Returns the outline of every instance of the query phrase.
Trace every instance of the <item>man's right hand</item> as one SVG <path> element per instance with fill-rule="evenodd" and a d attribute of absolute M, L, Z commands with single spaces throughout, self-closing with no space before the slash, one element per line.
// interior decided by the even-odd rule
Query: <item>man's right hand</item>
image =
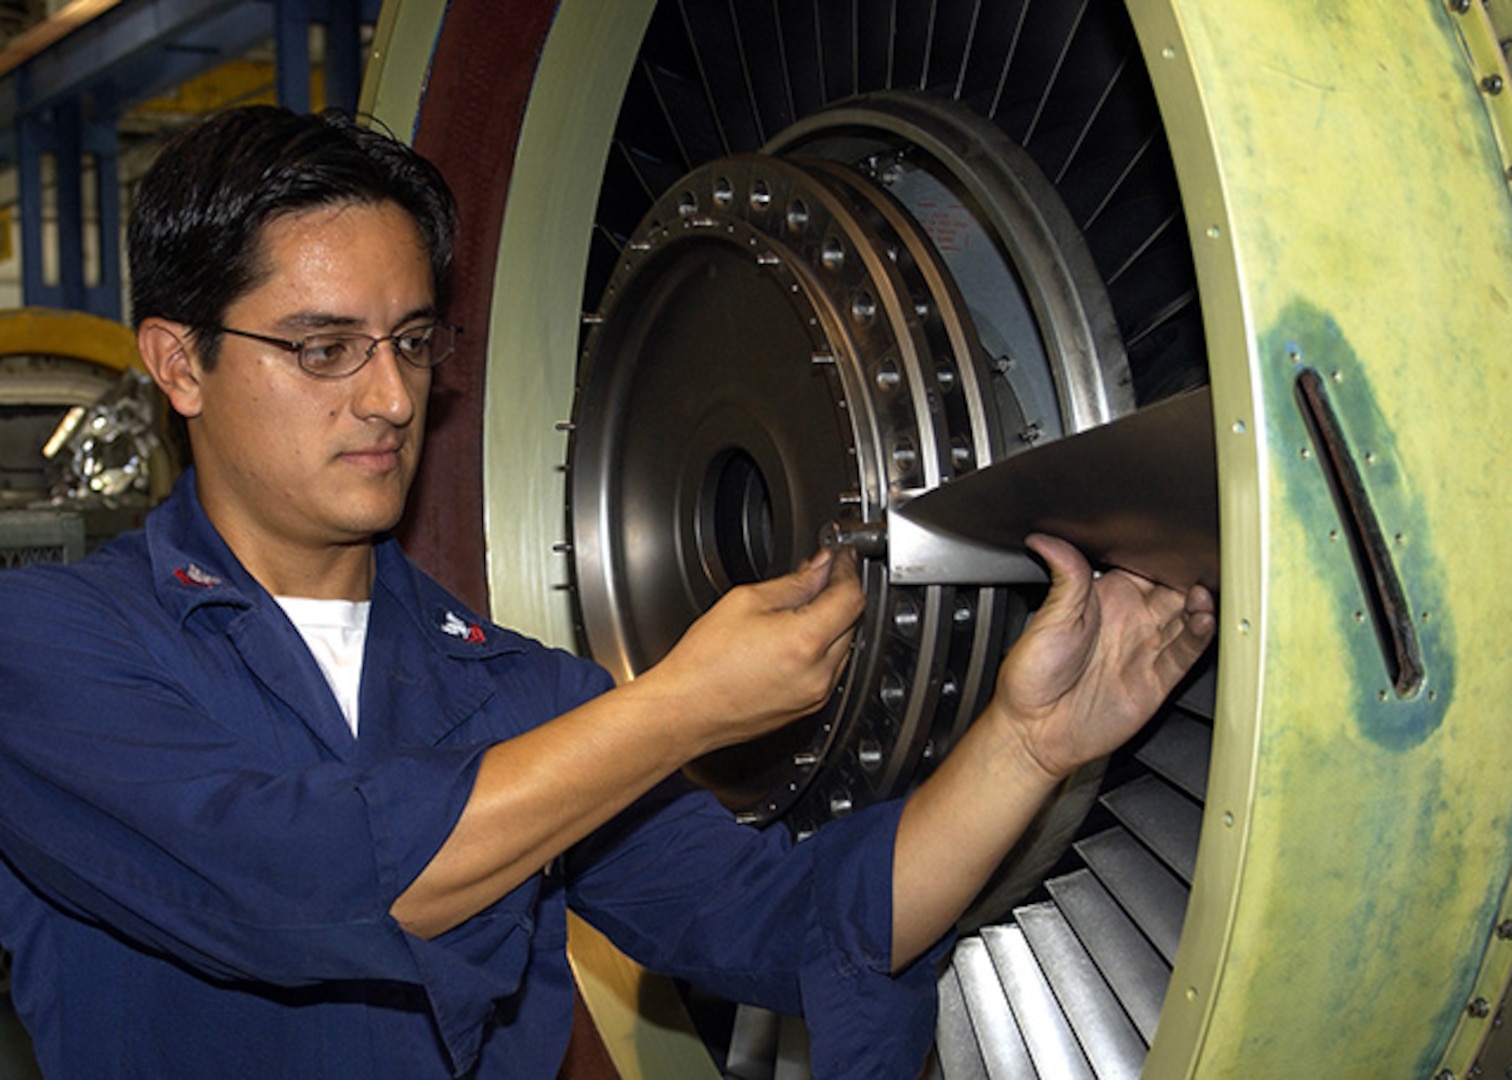
<path fill-rule="evenodd" d="M 866 603 L 851 554 L 822 552 L 788 575 L 733 589 L 690 627 L 671 653 L 635 680 L 638 690 L 664 696 L 670 716 L 682 725 L 698 746 L 693 756 L 754 738 L 819 709 L 832 693 L 848 656 L 855 626 Z"/>

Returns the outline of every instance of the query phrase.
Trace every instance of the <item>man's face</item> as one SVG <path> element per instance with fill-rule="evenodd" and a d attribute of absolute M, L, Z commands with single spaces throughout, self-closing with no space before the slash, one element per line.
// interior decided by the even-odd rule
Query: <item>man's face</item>
<path fill-rule="evenodd" d="M 190 422 L 200 497 L 211 519 L 250 569 L 266 557 L 279 561 L 338 545 L 360 544 L 397 523 L 419 460 L 430 373 L 399 359 L 386 342 L 357 373 L 338 379 L 315 378 L 303 371 L 292 353 L 247 338 L 223 335 L 217 364 L 200 375 L 199 413 Z M 281 216 L 265 226 L 260 240 L 265 279 L 225 310 L 224 327 L 294 341 L 319 332 L 352 332 L 381 337 L 434 319 L 432 271 L 421 233 L 407 213 L 391 203 L 375 205 L 342 204 Z"/>

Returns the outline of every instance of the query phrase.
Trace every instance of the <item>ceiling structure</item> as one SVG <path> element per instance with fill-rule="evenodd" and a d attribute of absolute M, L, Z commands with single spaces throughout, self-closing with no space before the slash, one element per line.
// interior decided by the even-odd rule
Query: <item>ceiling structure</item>
<path fill-rule="evenodd" d="M 329 104 L 356 107 L 364 39 L 378 15 L 376 0 L 73 0 L 40 10 L 38 5 L 10 4 L 0 20 L 0 142 L 0 206 L 14 206 L 20 222 L 23 303 L 121 317 L 120 208 L 163 139 L 195 117 L 226 106 L 253 101 L 279 102 L 301 111 Z"/>

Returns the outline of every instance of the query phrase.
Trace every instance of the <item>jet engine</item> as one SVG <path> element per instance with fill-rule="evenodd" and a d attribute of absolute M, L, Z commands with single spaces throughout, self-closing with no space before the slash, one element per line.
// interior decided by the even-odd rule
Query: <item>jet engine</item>
<path fill-rule="evenodd" d="M 879 551 L 906 501 L 1201 390 L 1211 402 L 1201 454 L 1217 475 L 1220 635 L 1213 656 L 1134 745 L 1067 783 L 972 913 L 942 984 L 935 1067 L 943 1077 L 1332 1075 L 1369 1078 L 1501 1075 L 1512 1056 L 1500 1022 L 1511 964 L 1511 665 L 1495 645 L 1512 609 L 1500 587 L 1511 524 L 1512 369 L 1500 356 L 1512 334 L 1512 115 L 1501 43 L 1512 31 L 1506 0 L 1213 4 L 1190 0 L 773 0 L 390 0 L 379 26 L 363 107 L 441 164 L 464 214 L 452 316 L 466 328 L 459 357 L 437 372 L 434 426 L 406 539 L 423 563 L 501 622 L 592 655 L 623 678 L 645 668 L 725 588 L 791 567 L 830 521 L 861 540 L 868 609 L 843 685 L 826 709 L 775 737 L 696 763 L 692 771 L 752 826 L 807 832 L 870 801 L 907 792 L 948 750 L 990 691 L 993 668 L 1043 593 L 1030 571 L 977 574 L 963 558 L 932 580 L 904 579 Z M 738 1007 L 711 1026 L 704 1001 L 642 974 L 577 927 L 572 954 L 585 999 L 622 1076 L 802 1076 L 801 1032 Z M 1073 486 L 1095 497 L 1106 478 L 1090 466 Z"/>

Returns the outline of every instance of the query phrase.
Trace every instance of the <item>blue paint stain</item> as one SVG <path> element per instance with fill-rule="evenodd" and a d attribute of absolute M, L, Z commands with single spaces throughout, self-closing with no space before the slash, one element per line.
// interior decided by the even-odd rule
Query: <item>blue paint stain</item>
<path fill-rule="evenodd" d="M 1351 682 L 1358 696 L 1354 719 L 1361 734 L 1387 751 L 1407 751 L 1421 744 L 1439 728 L 1452 698 L 1454 683 L 1453 625 L 1431 523 L 1376 399 L 1368 366 L 1354 351 L 1338 324 L 1328 313 L 1301 299 L 1293 301 L 1261 341 L 1268 400 L 1288 405 L 1267 410 L 1273 468 L 1284 477 L 1288 502 L 1309 536 L 1316 537 L 1316 567 L 1328 593 L 1317 598 L 1318 616 L 1335 619 L 1348 649 Z M 1425 676 L 1415 691 L 1403 697 L 1394 690 L 1391 662 L 1371 619 L 1371 588 L 1347 541 L 1348 525 L 1335 500 L 1295 391 L 1297 376 L 1309 368 L 1319 374 L 1380 526 L 1406 602 L 1406 615 L 1417 638 Z"/>

